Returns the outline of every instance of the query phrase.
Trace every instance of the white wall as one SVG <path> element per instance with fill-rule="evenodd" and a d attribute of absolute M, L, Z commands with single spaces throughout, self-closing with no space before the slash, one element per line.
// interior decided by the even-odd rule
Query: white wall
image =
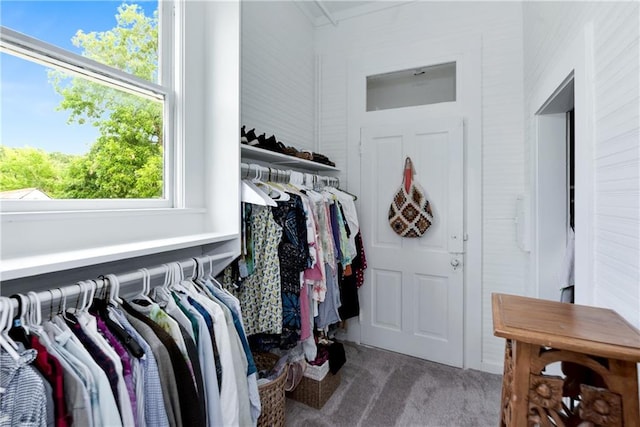
<path fill-rule="evenodd" d="M 460 35 L 474 35 L 482 39 L 482 132 L 482 196 L 483 200 L 482 301 L 483 316 L 481 361 L 483 367 L 498 367 L 502 363 L 503 342 L 492 335 L 490 296 L 492 292 L 535 295 L 531 265 L 533 257 L 517 247 L 514 220 L 516 195 L 530 191 L 533 164 L 532 143 L 535 137 L 535 98 L 563 58 L 572 54 L 575 39 L 582 36 L 585 24 L 593 22 L 593 110 L 593 216 L 593 270 L 580 274 L 593 277 L 592 284 L 578 289 L 578 302 L 614 308 L 635 325 L 640 325 L 640 253 L 639 100 L 638 3 L 534 2 L 416 2 L 340 21 L 337 27 L 326 25 L 313 29 L 294 4 L 277 2 L 243 2 L 242 123 L 276 135 L 287 144 L 310 148 L 300 139 L 318 140 L 318 150 L 329 156 L 342 171 L 341 180 L 345 183 L 350 160 L 347 156 L 349 144 L 359 143 L 348 139 L 348 60 L 357 53 L 388 47 L 400 49 L 414 42 Z M 317 130 L 314 136 L 314 81 L 316 74 L 319 86 L 315 94 L 317 105 Z M 313 49 L 308 46 L 314 40 L 319 68 L 314 71 Z"/>
<path fill-rule="evenodd" d="M 503 340 L 493 338 L 490 299 L 491 292 L 524 293 L 527 256 L 517 247 L 514 221 L 516 196 L 524 190 L 524 157 L 522 108 L 523 98 L 522 73 L 522 9 L 519 3 L 416 2 L 342 21 L 336 27 L 328 25 L 319 27 L 316 36 L 316 44 L 321 63 L 320 76 L 319 149 L 337 162 L 337 167 L 343 170 L 343 181 L 350 162 L 360 159 L 347 159 L 348 145 L 359 141 L 348 141 L 347 80 L 349 57 L 363 52 L 385 48 L 402 49 L 413 42 L 467 35 L 482 38 L 482 67 L 477 72 L 482 74 L 483 230 L 482 278 L 468 278 L 468 283 L 482 287 L 482 307 L 483 315 L 481 360 L 471 362 L 474 367 L 482 366 L 499 371 L 503 356 Z"/>
<path fill-rule="evenodd" d="M 311 23 L 294 2 L 288 1 L 242 1 L 241 6 L 242 19 L 241 46 L 242 63 L 241 70 L 241 124 L 247 125 L 247 129 L 256 128 L 256 134 L 265 133 L 267 137 L 274 134 L 278 140 L 289 146 L 299 149 L 315 150 L 315 80 L 314 29 Z"/>
<path fill-rule="evenodd" d="M 535 139 L 535 111 L 539 106 L 536 100 L 552 75 L 557 74 L 562 58 L 575 55 L 575 40 L 583 39 L 584 28 L 591 23 L 593 30 L 592 78 L 588 89 L 593 92 L 592 112 L 593 126 L 582 140 L 576 139 L 576 146 L 591 139 L 594 146 L 589 147 L 592 156 L 585 160 L 592 171 L 593 182 L 577 182 L 578 191 L 585 191 L 592 196 L 590 201 L 593 211 L 588 220 L 592 240 L 584 242 L 592 247 L 590 270 L 575 273 L 584 279 L 575 284 L 577 303 L 608 307 L 615 310 L 636 326 L 640 326 L 640 80 L 640 53 L 639 46 L 640 8 L 637 2 L 618 3 L 614 2 L 589 3 L 585 2 L 525 2 L 523 6 L 524 42 L 524 73 L 526 144 L 525 155 L 530 156 Z M 528 182 L 532 165 L 528 157 L 526 178 Z M 583 246 L 579 241 L 583 236 L 576 234 L 577 251 Z M 576 211 L 576 220 L 585 212 Z M 584 106 L 576 104 L 576 114 Z M 587 52 L 587 67 L 591 58 Z"/>

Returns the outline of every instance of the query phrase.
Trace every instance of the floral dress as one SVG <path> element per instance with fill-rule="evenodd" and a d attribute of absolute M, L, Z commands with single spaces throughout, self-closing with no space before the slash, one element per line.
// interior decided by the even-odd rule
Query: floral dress
<path fill-rule="evenodd" d="M 251 222 L 251 233 L 253 238 L 254 272 L 244 280 L 238 288 L 234 289 L 232 277 L 232 267 L 227 267 L 224 273 L 224 286 L 239 299 L 245 323 L 246 334 L 251 335 L 260 333 L 277 334 L 282 333 L 282 320 L 283 310 L 281 296 L 280 267 L 278 253 L 278 247 L 282 234 L 282 228 L 275 221 L 270 208 L 253 206 Z"/>

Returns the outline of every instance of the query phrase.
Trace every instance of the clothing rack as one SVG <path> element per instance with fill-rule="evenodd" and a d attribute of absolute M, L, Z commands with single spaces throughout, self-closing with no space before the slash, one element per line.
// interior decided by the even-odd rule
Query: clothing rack
<path fill-rule="evenodd" d="M 119 297 L 129 297 L 134 296 L 143 290 L 143 279 L 148 278 L 150 288 L 152 283 L 162 284 L 172 272 L 172 268 L 179 269 L 182 278 L 190 278 L 195 277 L 196 267 L 206 275 L 212 274 L 214 262 L 227 258 L 231 260 L 237 255 L 233 252 L 226 252 L 220 254 L 197 257 L 144 269 L 143 268 L 123 274 L 113 275 L 119 284 Z M 43 314 L 50 308 L 59 306 L 64 299 L 69 307 L 74 306 L 69 301 L 74 301 L 81 297 L 84 292 L 79 282 L 75 284 L 39 292 L 37 294 Z M 105 274 L 94 280 L 96 295 L 100 291 L 109 287 L 109 275 Z M 19 306 L 18 296 L 9 297 L 15 313 Z"/>
<path fill-rule="evenodd" d="M 280 169 L 249 163 L 241 163 L 241 179 L 259 179 L 279 183 L 287 183 L 291 182 L 310 185 L 316 184 L 339 187 L 340 182 L 337 177 L 327 176 Z"/>

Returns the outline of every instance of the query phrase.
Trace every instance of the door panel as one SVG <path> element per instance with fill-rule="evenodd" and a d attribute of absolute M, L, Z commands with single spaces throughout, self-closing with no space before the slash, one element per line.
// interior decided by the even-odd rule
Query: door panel
<path fill-rule="evenodd" d="M 418 298 L 415 299 L 414 309 L 417 314 L 415 330 L 417 335 L 428 338 L 442 339 L 446 339 L 448 333 L 447 329 L 448 309 L 448 286 L 446 278 L 434 276 L 417 274 L 415 277 Z"/>
<path fill-rule="evenodd" d="M 373 302 L 376 309 L 372 311 L 373 317 L 371 323 L 377 327 L 388 328 L 386 329 L 401 331 L 402 325 L 402 273 L 395 271 L 390 271 L 374 269 L 372 285 L 373 289 Z"/>
<path fill-rule="evenodd" d="M 361 170 L 361 222 L 369 267 L 368 273 L 370 286 L 362 287 L 362 308 L 361 339 L 363 343 L 455 366 L 462 366 L 463 360 L 463 221 L 463 160 L 462 119 L 452 118 L 400 126 L 370 127 L 361 129 L 362 147 Z M 422 238 L 402 238 L 395 234 L 389 225 L 387 216 L 390 203 L 401 182 L 404 160 L 407 155 L 411 156 L 416 169 L 416 178 L 426 192 L 434 213 L 434 223 Z"/>

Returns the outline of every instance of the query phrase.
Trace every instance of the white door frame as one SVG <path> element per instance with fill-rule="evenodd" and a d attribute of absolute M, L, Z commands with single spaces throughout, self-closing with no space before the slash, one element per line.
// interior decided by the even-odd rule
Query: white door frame
<path fill-rule="evenodd" d="M 547 296 L 550 288 L 557 284 L 540 283 L 547 275 L 541 262 L 541 250 L 538 243 L 540 235 L 545 233 L 537 217 L 539 210 L 543 208 L 544 195 L 539 194 L 538 184 L 544 165 L 539 165 L 538 152 L 543 145 L 538 140 L 544 136 L 544 130 L 547 126 L 546 117 L 536 114 L 543 111 L 553 101 L 568 79 L 573 75 L 574 85 L 575 115 L 575 177 L 576 187 L 574 204 L 576 213 L 575 224 L 575 302 L 579 304 L 594 305 L 594 266 L 593 259 L 594 237 L 594 196 L 595 186 L 593 166 L 594 154 L 594 128 L 593 23 L 588 23 L 578 37 L 563 50 L 559 50 L 549 64 L 552 64 L 532 90 L 529 104 L 525 106 L 526 114 L 533 116 L 534 134 L 530 148 L 531 162 L 531 211 L 534 218 L 531 222 L 532 248 L 531 288 L 527 291 L 530 296 Z"/>
<path fill-rule="evenodd" d="M 480 33 L 418 42 L 404 45 L 400 48 L 385 48 L 368 50 L 350 58 L 348 73 L 348 110 L 347 176 L 349 192 L 360 194 L 360 127 L 379 124 L 380 112 L 366 112 L 366 76 L 429 65 L 455 61 L 457 65 L 457 101 L 423 106 L 398 109 L 391 113 L 386 109 L 385 117 L 397 116 L 398 124 L 418 121 L 425 116 L 433 118 L 456 116 L 463 117 L 465 122 L 464 142 L 465 146 L 465 195 L 464 232 L 468 237 L 466 244 L 464 287 L 464 367 L 482 370 L 496 370 L 493 366 L 486 365 L 482 360 L 482 346 L 483 316 L 483 306 L 482 283 L 482 172 L 481 57 L 482 41 Z M 350 338 L 359 342 L 359 324 L 355 333 L 350 325 Z"/>

